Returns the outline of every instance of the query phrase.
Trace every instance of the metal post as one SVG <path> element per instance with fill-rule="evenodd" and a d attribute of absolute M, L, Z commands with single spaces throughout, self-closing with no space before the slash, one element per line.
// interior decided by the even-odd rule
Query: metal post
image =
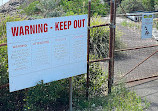
<path fill-rule="evenodd" d="M 73 81 L 72 83 L 72 77 L 70 77 L 69 80 L 69 111 L 72 111 L 72 89 L 73 91 L 72 86 Z"/>
<path fill-rule="evenodd" d="M 87 85 L 86 96 L 88 100 L 89 90 L 89 50 L 90 36 L 90 28 L 89 30 L 90 25 L 90 21 L 91 11 L 90 12 L 91 8 L 91 0 L 89 0 L 88 5 L 88 32 L 87 45 Z"/>
<path fill-rule="evenodd" d="M 116 5 L 115 0 L 111 0 L 110 7 L 110 25 L 111 23 L 110 28 L 110 33 L 109 48 L 109 59 L 110 57 L 109 64 L 109 68 L 108 83 L 108 94 L 111 93 L 111 89 L 113 84 L 114 76 L 114 53 L 115 39 L 115 31 L 116 17 Z"/>

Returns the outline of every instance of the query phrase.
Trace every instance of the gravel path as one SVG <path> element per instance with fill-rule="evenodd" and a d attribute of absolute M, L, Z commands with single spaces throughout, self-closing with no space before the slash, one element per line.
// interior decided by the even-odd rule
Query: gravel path
<path fill-rule="evenodd" d="M 138 49 L 140 50 L 127 51 L 123 52 L 115 57 L 115 81 L 119 80 L 119 76 L 120 77 L 125 74 L 146 58 L 150 56 L 153 53 L 158 50 L 158 47 L 153 47 L 155 48 Z M 142 40 L 141 37 L 141 31 L 138 29 L 134 27 L 130 28 L 126 26 L 127 27 L 122 26 L 121 23 L 122 21 L 126 20 L 127 22 L 131 22 L 131 21 L 127 19 L 117 18 L 117 30 L 121 32 L 122 32 L 120 39 L 120 41 L 122 41 L 125 46 L 125 48 L 130 48 L 143 46 L 147 46 L 154 45 L 158 44 L 158 42 L 154 39 L 146 39 Z M 156 53 L 156 54 L 146 61 L 133 71 L 126 76 L 126 81 L 143 78 L 154 75 L 158 74 L 158 53 Z M 107 63 L 103 63 L 103 66 L 107 66 Z"/>
<path fill-rule="evenodd" d="M 122 52 L 123 54 L 122 56 L 116 57 L 115 66 L 115 74 L 118 74 L 116 73 L 121 72 L 121 74 L 124 74 L 133 68 L 139 63 L 143 61 L 144 59 L 148 57 L 153 53 L 158 50 L 158 47 L 154 47 L 154 48 L 141 49 L 137 50 Z M 146 39 L 142 40 L 141 37 L 139 30 L 137 29 L 130 28 L 124 27 L 119 24 L 118 25 L 118 30 L 122 32 L 123 32 L 123 34 L 121 38 L 121 41 L 125 44 L 127 48 L 135 47 L 144 46 L 156 45 L 157 43 L 158 42 L 154 39 Z M 158 72 L 158 53 L 157 53 L 148 60 L 141 65 L 135 70 L 132 72 L 127 76 L 127 80 L 131 80 L 135 79 L 142 78 L 154 75 L 155 74 Z"/>

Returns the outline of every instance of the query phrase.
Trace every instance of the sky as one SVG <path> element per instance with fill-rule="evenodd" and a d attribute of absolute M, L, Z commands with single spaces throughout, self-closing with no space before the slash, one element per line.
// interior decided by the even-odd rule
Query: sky
<path fill-rule="evenodd" d="M 0 6 L 8 2 L 9 1 L 11 0 L 0 0 Z"/>

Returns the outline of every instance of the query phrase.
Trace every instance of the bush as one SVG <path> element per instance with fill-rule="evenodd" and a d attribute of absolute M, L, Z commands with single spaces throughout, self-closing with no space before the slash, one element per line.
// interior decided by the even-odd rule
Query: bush
<path fill-rule="evenodd" d="M 113 87 L 112 92 L 108 97 L 108 101 L 106 106 L 105 107 L 106 110 L 113 110 L 113 109 L 117 111 L 142 111 L 147 108 L 148 108 L 149 104 L 146 100 L 143 102 L 142 103 L 142 99 L 136 95 L 137 94 L 133 91 L 130 91 L 130 90 L 126 88 L 124 83 L 119 83 L 118 85 Z"/>
<path fill-rule="evenodd" d="M 121 5 L 127 14 L 128 13 L 139 11 L 155 11 L 155 10 L 157 7 L 157 0 L 123 0 L 121 3 Z M 119 6 L 118 11 L 119 13 L 123 13 L 122 10 L 121 6 L 120 8 Z"/>
<path fill-rule="evenodd" d="M 88 0 L 84 1 L 86 0 L 73 0 L 71 1 L 67 0 L 62 0 L 61 3 L 61 4 L 63 7 L 64 11 L 66 14 L 66 15 L 81 14 L 88 14 Z M 101 3 L 101 1 L 99 0 L 94 0 L 93 2 L 92 0 L 91 7 L 92 12 L 91 16 L 95 15 L 93 14 L 103 15 L 104 15 L 104 16 L 108 14 L 109 8 L 108 4 L 106 3 Z"/>
<path fill-rule="evenodd" d="M 101 27 L 99 28 L 95 28 L 91 29 L 90 36 L 90 54 L 94 56 L 94 58 L 106 58 L 108 56 L 109 50 L 109 27 Z M 121 48 L 123 44 L 121 42 L 119 38 L 120 38 L 120 32 L 116 30 L 115 46 L 115 49 L 119 49 Z M 91 25 L 92 26 L 102 24 L 103 24 L 103 23 L 100 16 L 95 16 L 92 18 Z"/>
<path fill-rule="evenodd" d="M 53 82 L 46 84 L 41 83 L 34 87 L 29 90 L 26 94 L 27 95 L 25 101 L 26 101 L 25 110 L 60 110 L 58 109 L 63 108 L 62 110 L 66 109 L 68 108 L 69 92 L 69 86 L 68 79 L 64 79 L 62 80 Z M 105 91 L 107 88 L 106 84 L 107 76 L 105 73 L 103 73 L 98 64 L 92 64 L 90 68 L 90 97 L 92 97 L 96 95 L 102 95 Z M 85 93 L 86 95 L 86 77 L 84 74 L 79 76 L 73 77 L 73 99 L 74 103 L 73 105 L 77 107 L 81 107 L 80 106 L 83 102 L 84 101 L 81 101 L 86 99 Z M 86 108 L 86 105 L 85 106 Z"/>
<path fill-rule="evenodd" d="M 24 91 L 20 91 L 12 93 L 10 93 L 8 88 L 2 88 L 4 89 L 0 89 L 0 111 L 9 111 L 18 110 L 22 110 L 23 108 L 24 100 L 23 102 L 24 95 Z M 5 84 L 9 82 L 8 79 L 8 64 L 7 51 L 7 47 L 5 46 L 1 47 L 0 48 L 0 86 Z"/>
<path fill-rule="evenodd" d="M 3 111 L 21 110 L 23 109 L 23 105 L 24 91 L 20 91 L 12 93 L 10 93 L 8 88 L 4 88 L 6 89 L 0 89 L 0 110 Z M 0 48 L 0 86 L 5 84 L 9 83 L 8 76 L 8 62 L 7 51 L 7 47 L 5 46 L 1 47 Z M 24 20 L 24 19 L 18 16 L 12 16 L 14 17 L 8 16 L 3 16 L 3 20 L 0 23 L 0 44 L 2 43 L 6 43 L 6 22 L 17 21 Z"/>
<path fill-rule="evenodd" d="M 27 5 L 27 3 L 23 3 L 20 7 L 19 9 L 22 9 L 21 13 L 24 13 L 30 16 L 30 15 L 33 16 L 37 15 L 39 16 L 43 16 L 44 18 L 49 17 L 53 17 L 73 15 L 80 14 L 88 14 L 88 0 L 71 0 L 41 0 L 37 1 L 35 0 L 33 1 Z M 93 10 L 92 13 L 92 15 L 96 14 L 96 13 L 100 15 L 104 15 L 104 16 L 108 14 L 109 9 L 109 5 L 106 3 L 101 3 L 101 1 L 99 0 L 95 0 L 93 4 L 93 0 L 92 3 L 91 10 Z"/>
<path fill-rule="evenodd" d="M 13 16 L 9 16 L 8 14 L 8 16 L 4 15 L 0 15 L 0 19 L 1 17 L 0 22 L 0 40 L 4 39 L 3 40 L 5 39 L 5 41 L 0 41 L 0 43 L 5 42 L 6 42 L 6 22 L 19 21 L 21 21 L 25 19 L 23 16 L 23 18 L 17 15 Z"/>
<path fill-rule="evenodd" d="M 36 1 L 38 0 L 34 0 L 27 5 L 27 3 L 24 3 L 18 8 L 22 10 L 21 13 L 24 14 L 28 15 L 29 16 L 39 16 L 43 18 L 54 17 L 58 17 L 63 15 L 64 13 L 62 7 L 59 5 L 60 1 L 61 0 L 40 0 Z"/>
<path fill-rule="evenodd" d="M 105 57 L 103 58 L 107 57 L 109 49 L 109 27 L 102 27 L 98 28 L 95 28 L 91 29 L 90 38 L 90 53 L 91 55 L 95 55 L 96 58 L 101 58 Z M 92 18 L 91 26 L 96 25 L 102 24 L 101 18 L 98 16 Z"/>
<path fill-rule="evenodd" d="M 69 92 L 68 88 L 69 84 L 68 83 L 68 79 L 64 79 L 64 80 L 57 81 L 46 84 L 43 84 L 42 82 L 36 86 L 32 88 L 30 88 L 26 94 L 26 98 L 25 99 L 26 103 L 25 106 L 25 110 L 33 110 L 37 111 L 46 110 L 59 110 L 62 106 L 65 110 L 67 108 L 68 102 L 68 94 L 69 96 L 68 90 Z M 64 106 L 66 107 L 63 107 Z"/>
<path fill-rule="evenodd" d="M 112 93 L 108 95 L 98 95 L 94 96 L 88 100 L 84 99 L 81 100 L 77 103 L 79 104 L 78 107 L 74 107 L 75 110 L 92 111 L 142 111 L 148 108 L 150 104 L 150 103 L 146 101 L 146 98 L 143 102 L 142 99 L 139 97 L 138 97 L 134 91 L 131 91 L 125 87 L 124 82 L 112 87 Z"/>
<path fill-rule="evenodd" d="M 144 11 L 144 7 L 141 1 L 142 0 L 129 0 L 131 1 L 127 0 L 123 0 L 121 3 L 121 5 L 126 13 L 129 13 L 137 11 Z M 120 6 L 118 9 L 118 13 L 123 13 L 122 9 Z"/>
<path fill-rule="evenodd" d="M 39 5 L 39 1 L 34 1 L 31 3 L 26 7 L 26 3 L 25 3 L 18 8 L 20 9 L 24 9 L 20 12 L 23 13 L 24 13 L 28 15 L 33 15 L 40 12 L 40 10 L 36 7 L 38 3 Z"/>

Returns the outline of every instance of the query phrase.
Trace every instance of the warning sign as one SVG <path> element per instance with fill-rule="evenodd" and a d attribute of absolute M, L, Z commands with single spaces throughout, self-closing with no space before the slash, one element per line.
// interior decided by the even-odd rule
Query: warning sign
<path fill-rule="evenodd" d="M 142 17 L 142 31 L 141 35 L 142 39 L 148 38 L 152 38 L 152 34 L 153 20 L 153 14 L 143 14 Z"/>
<path fill-rule="evenodd" d="M 34 86 L 40 81 L 43 80 L 44 83 L 52 82 L 53 81 L 78 75 L 83 74 L 87 72 L 87 15 L 76 15 L 78 16 L 73 16 L 54 18 L 43 19 L 23 21 L 13 22 L 7 22 L 7 34 L 8 56 L 9 74 L 9 78 L 10 92 Z"/>

